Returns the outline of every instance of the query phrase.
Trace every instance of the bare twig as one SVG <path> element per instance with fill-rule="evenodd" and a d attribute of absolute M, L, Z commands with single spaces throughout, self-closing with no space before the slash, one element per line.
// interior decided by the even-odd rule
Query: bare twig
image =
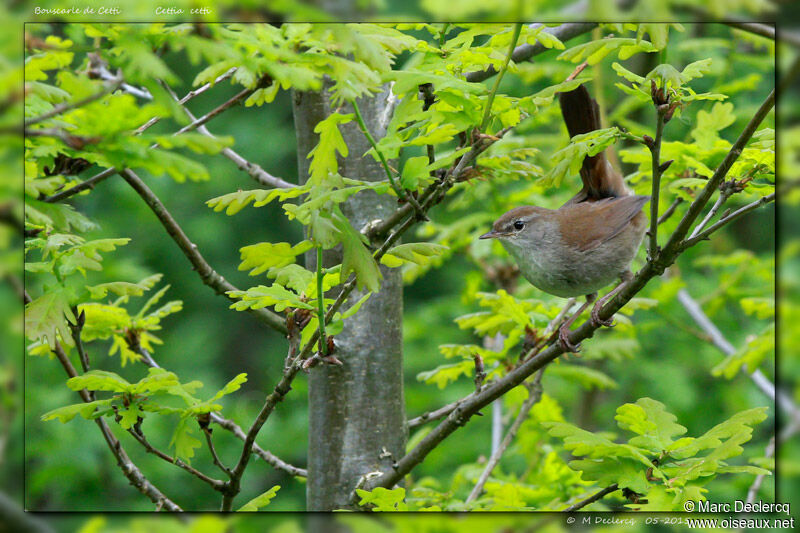
<path fill-rule="evenodd" d="M 775 27 L 765 24 L 752 22 L 730 21 L 726 21 L 725 24 L 734 28 L 738 29 L 770 39 L 775 40 Z"/>
<path fill-rule="evenodd" d="M 236 302 L 236 299 L 227 294 L 231 291 L 237 291 L 238 289 L 212 268 L 203 257 L 196 246 L 183 231 L 160 200 L 134 172 L 128 169 L 123 169 L 120 173 L 124 180 L 129 183 L 155 214 L 170 236 L 176 243 L 197 272 L 203 282 L 218 293 Z M 247 310 L 263 323 L 274 329 L 285 333 L 287 328 L 281 316 L 269 310 L 263 308 Z"/>
<path fill-rule="evenodd" d="M 744 206 L 733 212 L 723 217 L 715 223 L 704 230 L 689 238 L 685 241 L 683 246 L 690 247 L 703 240 L 706 240 L 712 234 L 731 222 L 752 211 L 762 206 L 772 202 L 775 198 L 775 192 L 764 196 L 753 202 Z"/>
<path fill-rule="evenodd" d="M 683 201 L 683 197 L 677 196 L 670 205 L 658 219 L 658 225 L 661 225 L 673 215 L 676 209 Z"/>
<path fill-rule="evenodd" d="M 213 443 L 212 432 L 210 428 L 206 427 L 202 429 L 213 461 L 215 465 L 227 475 L 230 476 L 232 472 L 231 469 L 225 466 L 220 459 L 217 453 Z"/>
<path fill-rule="evenodd" d="M 749 488 L 747 494 L 746 502 L 750 504 L 754 503 L 761 486 L 766 475 L 764 474 L 759 474 L 755 479 Z M 765 450 L 765 458 L 770 458 L 774 456 L 776 447 L 776 438 L 773 434 Z"/>
<path fill-rule="evenodd" d="M 599 491 L 590 497 L 564 509 L 563 512 L 572 512 L 580 509 L 603 498 L 607 495 L 617 491 L 619 488 L 617 484 L 612 484 L 612 485 Z"/>
<path fill-rule="evenodd" d="M 487 480 L 516 435 L 523 422 L 525 421 L 531 408 L 541 399 L 542 390 L 541 385 L 541 380 L 545 369 L 541 369 L 538 373 L 531 387 L 528 387 L 529 396 L 523 403 L 517 416 L 498 447 L 491 455 L 475 486 L 466 500 L 466 504 L 472 502 L 480 495 Z"/>

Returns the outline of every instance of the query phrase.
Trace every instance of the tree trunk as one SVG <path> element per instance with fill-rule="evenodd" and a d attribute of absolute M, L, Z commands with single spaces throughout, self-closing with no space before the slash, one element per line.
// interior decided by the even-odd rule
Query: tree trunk
<path fill-rule="evenodd" d="M 382 268 L 383 279 L 380 292 L 372 295 L 356 315 L 347 320 L 342 333 L 336 336 L 337 357 L 343 362 L 342 366 L 320 365 L 311 370 L 309 378 L 309 433 L 307 499 L 307 511 L 324 511 L 351 506 L 350 495 L 361 476 L 379 469 L 403 454 L 406 439 L 402 359 L 402 278 L 399 269 Z M 293 109 L 297 135 L 299 176 L 302 182 L 307 179 L 309 163 L 307 155 L 319 141 L 313 130 L 317 123 L 332 112 L 327 92 L 315 93 L 295 93 Z M 368 181 L 378 181 L 386 178 L 381 166 L 370 156 L 362 156 L 371 147 L 354 120 L 341 128 L 350 154 L 338 162 L 341 176 Z M 397 208 L 396 197 L 365 191 L 352 197 L 341 208 L 357 231 L 368 222 L 386 217 Z M 372 97 L 359 100 L 358 104 L 368 128 L 377 140 L 386 133 L 380 119 L 386 107 L 389 90 Z M 325 267 L 341 263 L 341 248 L 324 252 Z M 352 292 L 344 309 L 365 294 L 357 290 Z M 316 264 L 315 254 L 306 253 L 306 265 L 313 270 Z M 344 113 L 353 111 L 346 106 Z"/>

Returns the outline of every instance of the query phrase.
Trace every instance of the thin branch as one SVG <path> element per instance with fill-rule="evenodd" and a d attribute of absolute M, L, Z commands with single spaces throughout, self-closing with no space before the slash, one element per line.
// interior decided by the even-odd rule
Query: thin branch
<path fill-rule="evenodd" d="M 766 475 L 764 474 L 759 474 L 755 479 L 749 488 L 747 494 L 746 503 L 750 504 L 754 503 L 761 486 Z M 765 450 L 765 458 L 770 458 L 774 456 L 776 448 L 776 438 L 773 434 Z"/>
<path fill-rule="evenodd" d="M 361 113 L 355 98 L 349 102 L 352 105 L 359 128 L 377 155 L 391 186 L 399 198 L 403 199 L 410 204 L 416 211 L 420 217 L 425 217 L 416 199 L 404 189 L 397 184 L 385 156 L 378 146 L 373 136 L 369 131 Z"/>
<path fill-rule="evenodd" d="M 657 236 L 659 220 L 659 207 L 660 185 L 661 176 L 662 172 L 660 158 L 661 147 L 665 122 L 665 112 L 660 105 L 657 111 L 657 119 L 656 134 L 654 142 L 648 145 L 651 151 L 652 171 L 652 189 L 650 201 L 651 212 L 650 217 L 649 242 L 649 258 L 655 258 L 658 252 L 658 243 Z"/>
<path fill-rule="evenodd" d="M 407 423 L 409 429 L 413 429 L 426 423 L 438 420 L 450 414 L 453 410 L 457 408 L 461 401 L 456 401 L 432 411 L 426 412 L 421 415 L 411 419 Z"/>
<path fill-rule="evenodd" d="M 729 21 L 725 21 L 725 24 L 731 27 L 770 39 L 775 40 L 775 27 L 766 24 L 751 22 Z"/>
<path fill-rule="evenodd" d="M 616 483 L 610 486 L 599 491 L 590 497 L 564 509 L 563 512 L 572 512 L 580 509 L 590 504 L 600 500 L 609 494 L 615 492 L 620 489 Z"/>
<path fill-rule="evenodd" d="M 683 197 L 677 196 L 670 205 L 658 219 L 658 225 L 662 224 L 672 216 L 676 210 L 676 209 L 683 201 Z"/>
<path fill-rule="evenodd" d="M 227 293 L 238 289 L 217 272 L 208 264 L 199 251 L 196 244 L 192 243 L 159 199 L 133 171 L 126 169 L 119 172 L 124 180 L 129 183 L 155 214 L 170 236 L 176 243 L 193 266 L 204 283 L 220 294 L 225 296 L 233 301 L 237 301 Z M 264 324 L 278 331 L 287 333 L 285 322 L 281 316 L 267 309 L 263 308 L 247 310 Z"/>
<path fill-rule="evenodd" d="M 198 478 L 202 481 L 210 485 L 214 490 L 221 491 L 224 486 L 224 482 L 210 477 L 182 461 L 176 457 L 173 457 L 166 453 L 154 447 L 146 438 L 143 434 L 131 428 L 127 431 L 144 447 L 147 452 L 152 454 L 171 464 L 175 465 Z"/>
<path fill-rule="evenodd" d="M 271 175 L 258 165 L 247 160 L 231 148 L 226 147 L 221 150 L 221 154 L 233 162 L 241 170 L 245 172 L 262 185 L 280 188 L 290 188 L 296 186 L 276 176 Z M 193 122 L 198 120 L 183 103 L 185 99 L 178 100 L 177 96 L 167 84 L 162 81 L 163 86 L 178 103 Z M 216 139 L 216 136 L 211 133 L 205 125 L 201 125 L 196 128 L 198 132 L 210 138 Z"/>
<path fill-rule="evenodd" d="M 101 432 L 124 475 L 134 487 L 156 504 L 169 511 L 182 511 L 182 509 L 166 496 L 146 478 L 139 468 L 132 462 L 119 441 L 114 435 L 102 417 L 95 420 Z M 58 341 L 55 341 L 53 352 L 70 378 L 78 376 L 74 367 Z M 92 401 L 90 394 L 85 388 L 78 392 L 84 402 Z"/>
<path fill-rule="evenodd" d="M 528 388 L 529 393 L 528 397 L 523 403 L 517 416 L 498 447 L 490 457 L 475 486 L 466 500 L 466 504 L 474 501 L 481 493 L 486 482 L 502 456 L 505 452 L 513 440 L 522 424 L 526 420 L 530 410 L 541 398 L 542 393 L 541 380 L 544 372 L 544 368 L 537 373 L 537 374 L 532 386 Z"/>
<path fill-rule="evenodd" d="M 44 199 L 45 202 L 52 203 L 59 202 L 83 191 L 93 188 L 96 184 L 121 171 L 115 168 L 110 168 L 103 171 L 81 183 Z M 213 118 L 242 100 L 258 89 L 245 89 L 202 117 L 193 121 L 176 132 L 172 135 L 178 135 L 193 130 L 202 126 Z M 134 133 L 139 134 L 148 127 L 149 121 Z M 150 148 L 157 147 L 156 143 Z M 65 143 L 70 144 L 66 140 Z"/>
<path fill-rule="evenodd" d="M 118 77 L 109 83 L 101 90 L 96 93 L 76 102 L 66 103 L 55 106 L 51 110 L 36 117 L 31 118 L 24 121 L 24 126 L 27 127 L 44 121 L 77 108 L 85 106 L 95 101 L 100 99 L 116 90 L 122 82 L 122 78 Z"/>
<path fill-rule="evenodd" d="M 571 39 L 575 37 L 589 32 L 596 27 L 598 23 L 582 23 L 568 23 L 552 28 L 546 28 L 542 30 L 554 36 L 563 42 Z M 516 47 L 511 57 L 514 62 L 518 63 L 529 60 L 533 57 L 549 50 L 550 49 L 537 42 L 535 45 L 525 44 Z M 465 79 L 470 82 L 481 82 L 497 74 L 497 70 L 490 66 L 487 70 L 468 73 Z"/>
<path fill-rule="evenodd" d="M 522 24 L 517 22 L 514 26 L 512 38 L 510 42 L 509 49 L 504 62 L 501 68 L 487 99 L 482 119 L 479 128 L 480 132 L 484 132 L 490 120 L 492 104 L 496 93 L 508 67 L 510 61 L 515 50 L 515 47 L 520 35 Z"/>
<path fill-rule="evenodd" d="M 727 356 L 731 356 L 737 352 L 736 348 L 730 343 L 724 335 L 705 313 L 695 299 L 690 295 L 686 289 L 680 289 L 677 295 L 678 300 L 693 320 L 708 336 L 710 342 Z M 791 398 L 777 390 L 773 383 L 758 369 L 751 373 L 747 371 L 747 366 L 743 365 L 741 370 L 749 375 L 759 389 L 773 401 L 777 403 L 792 420 L 800 421 L 800 411 Z"/>
<path fill-rule="evenodd" d="M 306 469 L 300 468 L 285 462 L 270 452 L 260 448 L 255 442 L 252 447 L 254 453 L 276 469 L 297 477 L 307 477 L 307 473 Z M 216 413 L 210 413 L 210 420 L 231 433 L 243 442 L 246 438 L 246 435 L 242 428 L 232 420 L 223 417 Z M 161 368 L 152 357 L 149 352 L 140 346 L 136 346 L 131 348 L 142 357 L 142 361 L 146 366 L 156 368 Z"/>
<path fill-rule="evenodd" d="M 216 451 L 215 447 L 213 443 L 212 433 L 211 429 L 206 427 L 202 429 L 214 464 L 224 473 L 229 476 L 230 476 L 232 472 L 231 469 L 225 466 L 220 459 Z"/>
<path fill-rule="evenodd" d="M 752 211 L 775 200 L 775 192 L 764 196 L 753 202 L 744 206 L 733 212 L 723 217 L 715 223 L 700 233 L 694 234 L 682 244 L 687 248 L 693 246 L 699 242 L 708 239 L 710 235 L 717 231 L 726 225 Z"/>
<path fill-rule="evenodd" d="M 178 103 L 182 105 L 199 95 L 202 94 L 219 83 L 231 77 L 236 71 L 238 67 L 233 67 L 218 77 L 212 82 L 207 83 L 202 86 L 187 93 L 184 97 L 179 99 Z M 161 120 L 162 117 L 154 117 L 138 128 L 136 133 L 141 133 L 154 125 Z M 168 85 L 162 83 L 169 92 L 174 95 Z M 192 116 L 191 120 L 195 120 Z"/>

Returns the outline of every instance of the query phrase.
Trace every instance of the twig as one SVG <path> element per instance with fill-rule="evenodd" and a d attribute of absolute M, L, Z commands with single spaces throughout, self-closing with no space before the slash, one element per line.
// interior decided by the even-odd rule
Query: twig
<path fill-rule="evenodd" d="M 238 289 L 212 268 L 203 257 L 196 246 L 183 231 L 160 200 L 134 172 L 128 169 L 124 169 L 119 173 L 140 196 L 155 214 L 170 236 L 176 243 L 193 266 L 204 283 L 220 294 L 225 296 L 233 301 L 238 301 L 229 295 L 229 291 L 238 291 Z M 277 314 L 267 309 L 248 309 L 248 311 L 269 327 L 281 332 L 286 333 L 285 321 Z"/>
<path fill-rule="evenodd" d="M 736 353 L 736 349 L 704 312 L 696 300 L 690 295 L 686 289 L 680 289 L 677 295 L 678 300 L 694 321 L 708 336 L 711 343 L 726 355 L 730 356 Z M 776 389 L 773 383 L 758 369 L 751 373 L 747 372 L 747 368 L 744 364 L 741 369 L 749 375 L 759 389 L 786 412 L 792 420 L 800 420 L 800 410 L 790 398 Z"/>
<path fill-rule="evenodd" d="M 676 209 L 683 201 L 683 197 L 677 196 L 670 205 L 658 219 L 658 225 L 661 225 L 673 215 Z"/>
<path fill-rule="evenodd" d="M 599 24 L 595 23 L 582 23 L 568 23 L 552 28 L 547 28 L 542 30 L 556 37 L 562 42 L 589 32 Z M 519 46 L 515 48 L 511 58 L 516 63 L 520 63 L 549 50 L 539 42 L 533 45 L 525 44 Z M 466 80 L 470 82 L 482 82 L 498 73 L 493 67 L 490 67 L 483 71 L 470 72 L 466 76 Z"/>
<path fill-rule="evenodd" d="M 755 500 L 765 477 L 765 474 L 759 474 L 755 479 L 749 488 L 747 494 L 746 503 L 750 504 L 754 503 Z M 773 457 L 776 449 L 776 438 L 773 434 L 765 450 L 765 458 Z"/>
<path fill-rule="evenodd" d="M 720 190 L 720 194 L 712 207 L 703 219 L 694 229 L 688 238 L 690 239 L 694 238 L 716 215 L 727 200 L 733 193 L 732 189 L 725 187 Z"/>
<path fill-rule="evenodd" d="M 764 196 L 753 202 L 744 206 L 733 212 L 723 217 L 715 223 L 703 231 L 691 237 L 684 241 L 683 246 L 687 248 L 693 246 L 699 242 L 708 239 L 709 236 L 731 222 L 756 209 L 775 200 L 775 192 L 771 194 Z"/>
<path fill-rule="evenodd" d="M 202 94 L 222 81 L 231 77 L 236 71 L 238 67 L 233 67 L 215 79 L 214 82 L 209 82 L 198 88 L 188 92 L 184 97 L 179 99 L 178 103 L 182 105 L 199 95 Z M 162 117 L 154 117 L 138 128 L 136 133 L 141 133 L 154 125 L 161 120 Z M 163 82 L 161 82 L 169 92 L 174 95 L 168 85 Z M 195 120 L 193 117 L 191 120 Z"/>
<path fill-rule="evenodd" d="M 590 497 L 564 509 L 563 512 L 572 512 L 580 509 L 603 498 L 607 495 L 619 490 L 619 486 L 615 483 L 610 486 L 599 491 Z"/>
<path fill-rule="evenodd" d="M 423 221 L 425 217 L 417 200 L 407 191 L 398 185 L 389 166 L 385 156 L 379 148 L 373 136 L 369 131 L 360 111 L 359 107 L 355 99 L 350 101 L 353 108 L 358 126 L 361 131 L 377 155 L 392 188 L 400 199 L 406 200 L 412 206 Z"/>
<path fill-rule="evenodd" d="M 210 428 L 205 427 L 202 430 L 205 436 L 206 441 L 214 464 L 227 475 L 230 476 L 232 472 L 230 468 L 226 467 L 221 461 L 218 455 L 214 446 L 212 436 L 212 432 Z"/>
<path fill-rule="evenodd" d="M 652 189 L 650 201 L 651 210 L 649 236 L 649 258 L 655 258 L 658 253 L 658 244 L 657 237 L 659 214 L 659 203 L 661 172 L 660 154 L 665 122 L 665 110 L 660 106 L 658 106 L 657 115 L 656 135 L 654 142 L 647 144 L 651 151 L 652 169 Z"/>
<path fill-rule="evenodd" d="M 324 355 L 328 355 L 326 333 L 325 328 L 326 322 L 325 318 L 326 316 L 325 309 L 323 283 L 324 274 L 323 269 L 323 249 L 321 244 L 316 245 L 316 279 L 317 295 L 318 313 L 317 317 L 318 321 L 319 342 L 319 351 Z"/>
<path fill-rule="evenodd" d="M 36 117 L 31 118 L 24 121 L 24 126 L 27 127 L 44 121 L 77 108 L 82 107 L 100 99 L 116 90 L 122 82 L 122 77 L 117 77 L 105 86 L 102 90 L 79 101 L 61 104 L 54 107 L 51 110 Z"/>
<path fill-rule="evenodd" d="M 450 414 L 453 410 L 457 408 L 461 401 L 456 401 L 441 407 L 435 410 L 424 413 L 421 415 L 411 419 L 407 423 L 409 429 L 413 429 L 426 423 L 438 420 Z"/>
<path fill-rule="evenodd" d="M 245 172 L 262 185 L 270 186 L 280 188 L 289 188 L 294 186 L 294 185 L 278 177 L 271 175 L 258 165 L 247 160 L 231 148 L 226 147 L 221 150 L 221 154 L 230 160 L 241 170 Z M 187 115 L 193 122 L 198 120 L 183 103 L 185 99 L 178 100 L 177 96 L 166 83 L 162 81 L 162 85 L 179 104 Z M 211 133 L 205 125 L 201 125 L 196 128 L 198 132 L 210 138 L 216 139 L 216 136 Z"/>
<path fill-rule="evenodd" d="M 466 504 L 474 501 L 481 493 L 486 482 L 502 456 L 511 443 L 522 424 L 526 419 L 530 410 L 541 398 L 542 393 L 541 382 L 542 376 L 544 372 L 544 368 L 538 372 L 531 387 L 528 388 L 529 394 L 521 406 L 518 414 L 499 446 L 492 454 L 488 461 L 475 486 L 466 500 Z"/>
<path fill-rule="evenodd" d="M 180 468 L 193 475 L 202 481 L 210 485 L 214 490 L 221 491 L 224 486 L 224 482 L 210 477 L 182 461 L 176 457 L 174 458 L 162 451 L 154 447 L 146 438 L 143 434 L 131 428 L 127 430 L 145 449 L 149 453 L 155 455 L 163 460 Z"/>
<path fill-rule="evenodd" d="M 495 95 L 504 76 L 515 49 L 521 30 L 522 24 L 517 22 L 514 26 L 512 38 L 510 42 L 509 49 L 504 62 L 501 68 L 493 86 L 487 98 L 482 119 L 479 128 L 480 132 L 484 132 L 487 126 L 491 115 L 491 109 Z"/>
<path fill-rule="evenodd" d="M 266 462 L 278 470 L 283 471 L 293 476 L 300 477 L 307 477 L 307 473 L 306 469 L 300 468 L 285 462 L 270 452 L 260 448 L 255 442 L 252 447 L 254 453 L 260 457 Z M 241 427 L 233 421 L 223 417 L 216 413 L 210 413 L 210 420 L 224 429 L 231 432 L 234 436 L 243 441 L 247 438 Z M 132 347 L 142 358 L 142 362 L 147 366 L 155 368 L 161 368 L 149 353 L 149 352 L 140 346 Z"/>

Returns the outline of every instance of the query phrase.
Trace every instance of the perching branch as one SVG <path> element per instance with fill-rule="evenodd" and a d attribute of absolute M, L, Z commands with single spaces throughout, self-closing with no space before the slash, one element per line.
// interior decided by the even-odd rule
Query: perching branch
<path fill-rule="evenodd" d="M 155 214 L 170 236 L 176 243 L 193 266 L 203 282 L 218 293 L 234 301 L 237 300 L 226 293 L 239 290 L 212 268 L 203 257 L 196 246 L 183 231 L 160 200 L 134 172 L 128 169 L 124 169 L 119 173 L 140 196 Z M 267 309 L 249 309 L 248 311 L 266 325 L 278 331 L 286 333 L 286 326 L 284 320 L 277 314 Z"/>
<path fill-rule="evenodd" d="M 511 370 L 502 378 L 462 399 L 457 407 L 410 451 L 396 462 L 390 470 L 384 470 L 382 475 L 366 483 L 368 489 L 379 487 L 392 487 L 421 462 L 445 439 L 463 425 L 481 409 L 519 384 L 532 374 L 560 356 L 563 350 L 559 343 L 555 343 L 533 356 L 535 347 L 519 366 Z M 625 283 L 617 295 L 603 306 L 598 313 L 600 319 L 609 319 L 628 302 L 653 278 L 661 274 L 683 251 L 681 244 L 691 225 L 702 210 L 759 125 L 774 105 L 774 92 L 773 90 L 750 121 L 712 177 L 704 190 L 700 192 L 659 255 L 650 259 L 631 281 Z M 592 336 L 599 326 L 588 320 L 569 334 L 568 341 L 574 345 Z"/>

